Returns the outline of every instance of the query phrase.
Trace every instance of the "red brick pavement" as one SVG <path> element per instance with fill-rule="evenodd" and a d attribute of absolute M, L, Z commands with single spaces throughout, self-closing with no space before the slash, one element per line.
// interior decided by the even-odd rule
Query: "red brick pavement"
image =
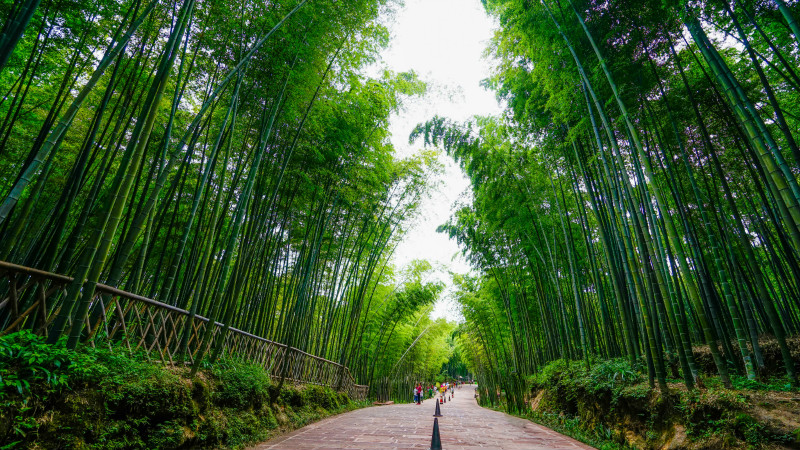
<path fill-rule="evenodd" d="M 416 449 L 425 450 L 430 447 L 435 403 L 428 399 L 421 405 L 408 404 L 372 407 L 357 410 L 326 419 L 254 447 L 249 450 L 373 450 Z M 478 406 L 474 398 L 474 386 L 466 386 L 456 390 L 456 396 L 441 406 L 442 417 L 438 418 L 443 450 L 467 450 L 486 449 L 509 450 L 591 450 L 591 447 L 532 422 Z"/>

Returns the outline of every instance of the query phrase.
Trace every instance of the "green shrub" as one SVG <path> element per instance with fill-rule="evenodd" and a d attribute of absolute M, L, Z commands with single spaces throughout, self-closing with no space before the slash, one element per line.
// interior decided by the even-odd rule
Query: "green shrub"
<path fill-rule="evenodd" d="M 220 405 L 230 407 L 243 409 L 252 407 L 258 409 L 269 402 L 271 381 L 269 376 L 263 368 L 257 365 L 242 363 L 235 361 L 229 361 L 223 366 L 215 366 L 213 373 L 219 380 L 220 384 L 214 400 Z"/>
<path fill-rule="evenodd" d="M 539 386 L 537 387 L 551 386 L 558 382 L 561 377 L 562 373 L 569 369 L 569 361 L 561 359 L 551 362 L 543 367 L 539 372 L 533 375 L 529 376 L 528 381 L 531 386 Z"/>
<path fill-rule="evenodd" d="M 618 358 L 604 361 L 594 361 L 587 372 L 584 361 L 556 360 L 542 367 L 539 372 L 528 377 L 527 381 L 530 389 L 550 389 L 558 391 L 569 399 L 581 397 L 587 393 L 594 394 L 603 391 L 609 392 L 615 400 L 627 389 L 642 382 L 643 376 L 627 359 Z"/>
<path fill-rule="evenodd" d="M 299 408 L 305 406 L 305 399 L 303 395 L 299 390 L 294 387 L 284 387 L 280 394 L 279 398 L 279 402 L 292 408 Z"/>
<path fill-rule="evenodd" d="M 50 346 L 44 343 L 43 338 L 36 336 L 27 330 L 23 330 L 0 339 L 0 401 L 13 394 L 25 397 L 31 395 L 31 386 L 35 384 L 42 384 L 51 389 L 66 385 L 70 366 L 72 365 L 75 355 L 63 348 Z"/>
<path fill-rule="evenodd" d="M 190 417 L 193 413 L 191 384 L 177 375 L 158 368 L 155 370 L 139 370 L 123 380 L 114 382 L 103 382 L 102 387 L 109 408 L 115 417 L 122 418 L 130 416 L 147 416 L 152 424 L 170 420 L 176 417 Z"/>
<path fill-rule="evenodd" d="M 589 376 L 589 382 L 588 387 L 592 388 L 596 391 L 603 389 L 614 389 L 623 386 L 630 386 L 642 382 L 643 376 L 627 359 L 621 358 L 616 358 L 593 364 Z"/>
<path fill-rule="evenodd" d="M 304 400 L 306 404 L 321 407 L 325 409 L 334 409 L 340 407 L 338 397 L 334 391 L 326 387 L 315 385 L 311 385 L 306 387 L 303 391 Z"/>

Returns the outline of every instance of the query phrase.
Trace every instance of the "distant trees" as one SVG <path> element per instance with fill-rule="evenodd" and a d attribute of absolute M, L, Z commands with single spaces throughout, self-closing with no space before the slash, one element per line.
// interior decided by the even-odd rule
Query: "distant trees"
<path fill-rule="evenodd" d="M 436 270 L 425 260 L 414 260 L 396 275 L 394 285 L 380 286 L 375 292 L 365 310 L 361 350 L 358 356 L 362 361 L 355 365 L 360 369 L 357 378 L 370 385 L 371 394 L 382 400 L 390 399 L 412 401 L 412 388 L 416 383 L 433 381 L 454 350 L 450 338 L 455 325 L 442 318 L 431 320 L 431 313 L 444 288 L 443 283 L 433 280 Z"/>

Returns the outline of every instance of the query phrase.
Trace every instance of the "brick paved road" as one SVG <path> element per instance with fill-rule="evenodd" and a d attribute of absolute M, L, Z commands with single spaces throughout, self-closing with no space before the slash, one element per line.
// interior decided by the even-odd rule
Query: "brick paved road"
<path fill-rule="evenodd" d="M 357 450 L 428 449 L 430 445 L 435 404 L 432 400 L 427 400 L 420 406 L 410 404 L 370 407 L 328 418 L 254 447 L 249 450 Z M 474 386 L 465 386 L 456 392 L 456 397 L 441 406 L 443 417 L 439 418 L 439 424 L 443 450 L 466 450 L 487 449 L 510 450 L 589 450 L 593 448 L 529 421 L 479 407 L 474 399 Z"/>

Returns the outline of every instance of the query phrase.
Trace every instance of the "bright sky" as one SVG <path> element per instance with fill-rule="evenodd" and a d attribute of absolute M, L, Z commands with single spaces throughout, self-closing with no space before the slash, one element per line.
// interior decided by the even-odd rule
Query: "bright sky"
<path fill-rule="evenodd" d="M 479 84 L 490 73 L 490 61 L 483 58 L 483 52 L 492 36 L 494 25 L 483 9 L 480 0 L 406 0 L 388 25 L 392 35 L 390 47 L 382 54 L 383 62 L 388 69 L 398 72 L 412 69 L 429 84 L 431 92 L 427 96 L 409 101 L 405 111 L 391 119 L 392 142 L 401 157 L 417 153 L 423 144 L 408 145 L 408 137 L 416 124 L 424 122 L 436 115 L 462 122 L 474 115 L 491 115 L 501 113 L 493 93 L 483 89 Z M 469 183 L 461 171 L 447 155 L 440 157 L 446 168 L 442 185 L 422 206 L 421 218 L 395 251 L 395 262 L 400 268 L 413 259 L 423 259 L 442 267 L 438 278 L 450 286 L 448 270 L 460 273 L 469 273 L 469 265 L 460 254 L 458 246 L 445 235 L 436 232 L 436 227 L 447 221 L 459 196 L 468 194 Z M 431 316 L 458 320 L 454 305 L 446 293 L 435 306 Z"/>

